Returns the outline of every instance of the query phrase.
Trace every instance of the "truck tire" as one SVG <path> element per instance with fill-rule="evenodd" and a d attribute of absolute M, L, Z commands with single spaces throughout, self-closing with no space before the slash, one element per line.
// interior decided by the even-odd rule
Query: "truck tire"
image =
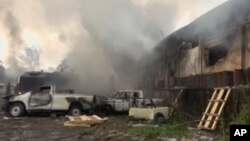
<path fill-rule="evenodd" d="M 154 122 L 159 125 L 166 123 L 166 119 L 165 118 L 161 113 L 157 113 L 154 117 Z"/>
<path fill-rule="evenodd" d="M 69 111 L 69 115 L 74 116 L 78 116 L 82 115 L 82 108 L 78 105 L 74 105 L 70 107 Z"/>
<path fill-rule="evenodd" d="M 25 106 L 24 108 L 23 104 L 19 103 L 14 103 L 10 105 L 9 112 L 10 116 L 15 117 L 19 117 L 24 115 L 25 111 Z"/>
<path fill-rule="evenodd" d="M 114 112 L 112 107 L 110 105 L 106 105 L 105 107 L 105 111 L 104 112 L 105 116 L 109 116 L 110 115 Z"/>

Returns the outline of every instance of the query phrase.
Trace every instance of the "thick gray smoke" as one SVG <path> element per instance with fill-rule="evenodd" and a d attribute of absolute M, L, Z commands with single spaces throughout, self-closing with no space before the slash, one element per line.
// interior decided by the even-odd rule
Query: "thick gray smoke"
<path fill-rule="evenodd" d="M 9 79 L 8 81 L 15 81 L 15 80 L 19 75 L 25 71 L 30 70 L 35 70 L 39 67 L 40 55 L 39 51 L 36 48 L 32 47 L 27 47 L 22 38 L 22 29 L 17 19 L 13 16 L 12 12 L 8 11 L 4 11 L 6 12 L 3 15 L 3 23 L 6 28 L 7 32 L 7 39 L 9 48 L 8 49 L 7 63 L 9 67 L 6 69 L 5 73 Z"/>
<path fill-rule="evenodd" d="M 8 64 L 5 71 L 4 70 L 5 77 L 8 78 L 4 80 L 8 81 L 16 81 L 18 76 L 24 72 L 24 71 L 31 70 L 35 70 L 39 65 L 39 52 L 35 49 L 27 46 L 23 39 L 23 34 L 22 36 L 23 31 L 22 26 L 19 21 L 13 13 L 13 7 L 12 9 L 13 1 L 6 1 L 2 0 L 0 6 L 0 13 L 1 11 L 0 19 L 2 23 L 1 24 L 3 25 L 3 29 L 2 29 L 5 33 L 6 41 L 8 46 L 7 51 L 7 57 L 5 60 L 5 64 Z"/>
<path fill-rule="evenodd" d="M 193 9 L 200 6 L 197 2 L 195 6 L 189 4 L 193 1 L 189 0 L 184 2 L 180 0 L 139 0 L 110 0 L 73 0 L 69 1 L 65 0 L 26 0 L 25 3 L 21 0 L 0 0 L 4 5 L 0 4 L 5 14 L 2 19 L 8 32 L 8 64 L 11 66 L 35 66 L 27 63 L 31 56 L 27 57 L 19 57 L 26 47 L 23 42 L 23 34 L 29 30 L 33 32 L 41 44 L 40 48 L 41 50 L 38 61 L 33 63 L 47 67 L 51 65 L 51 62 L 58 62 L 63 59 L 61 68 L 72 76 L 73 87 L 83 91 L 107 91 L 116 88 L 116 89 L 137 88 L 137 82 L 138 66 L 140 65 L 142 56 L 150 53 L 155 45 L 164 37 L 175 30 L 178 24 L 184 19 L 193 19 L 200 15 L 192 15 L 188 9 L 182 5 L 193 6 Z"/>
<path fill-rule="evenodd" d="M 25 65 L 26 63 L 27 68 L 30 70 L 37 70 L 40 64 L 40 51 L 35 47 L 26 47 L 24 50 L 24 54 L 20 55 L 20 58 Z"/>
<path fill-rule="evenodd" d="M 9 48 L 8 53 L 10 54 L 7 59 L 7 63 L 8 63 L 10 67 L 6 71 L 9 76 L 17 77 L 19 73 L 24 71 L 23 67 L 21 67 L 18 60 L 18 56 L 19 56 L 22 49 L 24 45 L 21 35 L 21 28 L 18 21 L 17 20 L 12 14 L 10 11 L 6 11 L 4 14 L 3 21 L 4 25 L 5 25 L 8 32 L 8 42 Z"/>
<path fill-rule="evenodd" d="M 139 64 L 137 63 L 142 56 L 151 51 L 152 47 L 163 37 L 163 26 L 160 28 L 158 23 L 161 19 L 149 19 L 155 15 L 158 18 L 162 15 L 167 18 L 161 20 L 164 21 L 169 20 L 173 22 L 168 22 L 169 29 L 165 29 L 168 33 L 174 25 L 173 17 L 176 12 L 174 7 L 168 8 L 172 5 L 160 6 L 156 3 L 148 8 L 151 10 L 157 7 L 159 8 L 157 13 L 154 13 L 148 18 L 133 5 L 132 1 L 126 0 L 108 0 L 104 1 L 90 0 L 86 0 L 77 4 L 80 4 L 80 19 L 81 25 L 88 35 L 88 38 L 76 37 L 68 37 L 66 34 L 63 41 L 72 38 L 69 40 L 74 40 L 74 44 L 72 45 L 72 49 L 66 59 L 69 67 L 76 76 L 78 76 L 73 78 L 78 82 L 80 88 L 86 91 L 104 91 L 111 90 L 113 87 L 117 89 L 133 89 L 137 88 L 137 83 L 138 69 Z M 64 11 L 52 11 L 54 12 L 60 13 Z M 53 19 L 53 16 L 48 18 Z"/>

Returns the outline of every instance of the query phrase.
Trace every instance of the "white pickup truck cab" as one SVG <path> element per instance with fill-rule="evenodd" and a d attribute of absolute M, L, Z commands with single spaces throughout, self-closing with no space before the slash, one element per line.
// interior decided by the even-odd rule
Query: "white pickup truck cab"
<path fill-rule="evenodd" d="M 148 99 L 144 98 L 143 93 L 141 90 L 119 90 L 114 94 L 112 98 L 108 98 L 108 99 L 104 101 L 106 102 L 101 104 L 107 109 L 111 110 L 115 112 L 128 112 L 130 108 L 135 107 L 142 107 L 151 103 L 151 100 L 152 102 L 157 104 L 164 101 L 162 100 L 164 99 Z"/>
<path fill-rule="evenodd" d="M 73 115 L 81 115 L 83 111 L 88 109 L 91 108 L 91 104 L 95 102 L 95 96 L 91 95 L 80 94 L 66 93 L 56 93 L 56 87 L 54 86 L 44 86 L 37 89 L 21 94 L 15 95 L 9 98 L 8 102 L 6 104 L 5 108 L 10 115 L 14 117 L 22 116 L 23 115 L 27 112 L 50 112 L 57 111 L 68 112 L 68 114 Z"/>

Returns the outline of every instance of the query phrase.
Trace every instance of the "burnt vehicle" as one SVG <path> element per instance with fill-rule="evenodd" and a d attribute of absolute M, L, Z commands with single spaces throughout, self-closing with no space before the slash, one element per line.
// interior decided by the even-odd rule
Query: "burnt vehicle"
<path fill-rule="evenodd" d="M 15 94 L 20 94 L 25 93 L 34 89 L 38 88 L 42 86 L 47 86 L 54 85 L 58 88 L 56 89 L 59 90 L 65 88 L 71 79 L 69 79 L 67 75 L 64 75 L 64 73 L 58 72 L 48 73 L 50 72 L 36 71 L 29 71 L 31 72 L 26 72 L 19 77 L 16 84 L 15 89 Z"/>
<path fill-rule="evenodd" d="M 130 108 L 135 107 L 153 106 L 158 105 L 163 105 L 163 99 L 155 98 L 145 98 L 142 91 L 140 90 L 119 90 L 113 94 L 112 98 L 105 98 L 101 100 L 99 100 L 98 104 L 101 106 L 98 106 L 105 110 L 109 113 L 116 112 L 128 112 Z M 156 105 L 152 105 L 153 102 Z"/>
<path fill-rule="evenodd" d="M 70 115 L 77 116 L 83 114 L 83 112 L 88 110 L 91 109 L 95 102 L 95 95 L 87 94 L 76 94 L 71 91 L 68 92 L 66 91 L 60 93 L 56 92 L 56 87 L 54 86 L 43 86 L 28 92 L 24 93 L 17 94 L 10 97 L 8 101 L 5 105 L 5 109 L 8 113 L 11 116 L 16 117 L 24 115 L 25 113 L 40 112 L 38 113 L 47 112 L 62 112 L 67 113 Z"/>

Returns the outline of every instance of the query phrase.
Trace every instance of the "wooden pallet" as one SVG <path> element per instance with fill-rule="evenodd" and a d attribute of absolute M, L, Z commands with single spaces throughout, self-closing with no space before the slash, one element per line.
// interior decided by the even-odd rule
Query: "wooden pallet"
<path fill-rule="evenodd" d="M 78 127 L 76 126 L 85 127 L 91 127 L 93 125 L 99 124 L 103 123 L 109 119 L 105 118 L 100 118 L 99 116 L 95 115 L 89 116 L 84 115 L 80 116 L 68 116 L 68 121 L 66 121 L 64 122 L 64 126 L 73 127 Z"/>
<path fill-rule="evenodd" d="M 231 88 L 229 87 L 223 87 L 221 88 L 215 88 L 211 99 L 210 98 L 209 103 L 205 111 L 205 113 L 203 113 L 203 116 L 198 126 L 199 129 L 214 130 L 215 130 L 220 117 L 223 110 L 226 102 L 231 92 Z"/>

